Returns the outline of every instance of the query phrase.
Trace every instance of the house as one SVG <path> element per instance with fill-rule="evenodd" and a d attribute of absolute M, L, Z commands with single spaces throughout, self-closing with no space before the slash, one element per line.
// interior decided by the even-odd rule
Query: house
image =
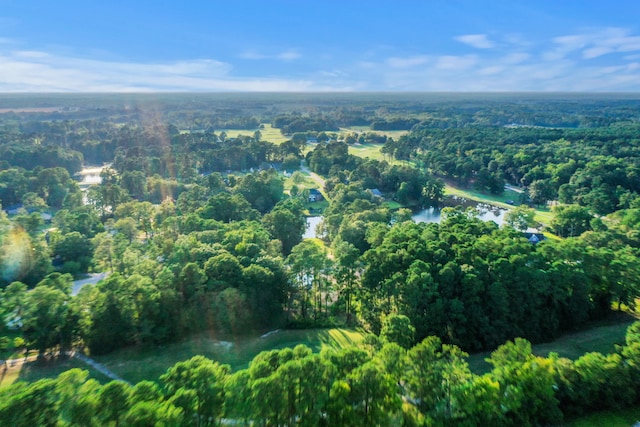
<path fill-rule="evenodd" d="M 22 204 L 14 204 L 16 205 L 11 205 L 4 208 L 5 212 L 9 215 L 16 215 L 20 213 L 24 208 Z"/>
<path fill-rule="evenodd" d="M 317 189 L 310 189 L 309 192 L 309 196 L 308 198 L 309 202 L 315 202 L 324 200 L 322 193 Z"/>
<path fill-rule="evenodd" d="M 379 189 L 375 188 L 374 189 L 370 189 L 370 191 L 375 197 L 384 198 L 384 196 L 382 192 Z"/>
<path fill-rule="evenodd" d="M 546 240 L 546 238 L 542 233 L 536 232 L 524 232 L 523 234 L 525 238 L 527 238 L 531 244 L 536 244 L 544 240 Z"/>

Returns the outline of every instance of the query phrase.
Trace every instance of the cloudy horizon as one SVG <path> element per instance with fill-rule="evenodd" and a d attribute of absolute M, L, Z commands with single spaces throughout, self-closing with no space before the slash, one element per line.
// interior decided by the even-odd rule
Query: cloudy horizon
<path fill-rule="evenodd" d="M 386 3 L 380 9 L 359 1 L 351 3 L 353 9 L 335 13 L 338 2 L 299 4 L 283 0 L 267 4 L 249 1 L 224 6 L 197 2 L 180 7 L 144 2 L 136 6 L 115 3 L 93 7 L 70 1 L 11 3 L 0 12 L 0 92 L 341 92 L 360 91 L 423 92 L 640 92 L 640 29 L 632 21 L 634 4 L 610 1 L 606 10 L 596 2 L 564 2 L 560 6 L 544 0 L 532 5 L 497 1 L 490 5 L 468 1 Z"/>

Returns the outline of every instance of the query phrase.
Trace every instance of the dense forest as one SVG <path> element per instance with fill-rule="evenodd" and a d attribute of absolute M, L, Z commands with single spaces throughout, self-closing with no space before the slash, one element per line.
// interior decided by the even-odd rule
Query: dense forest
<path fill-rule="evenodd" d="M 0 254 L 0 358 L 20 357 L 31 349 L 41 357 L 62 357 L 73 351 L 97 355 L 132 346 L 153 347 L 206 331 L 236 336 L 283 328 L 355 326 L 372 333 L 361 347 L 313 354 L 306 346 L 260 354 L 245 370 L 231 372 L 229 367 L 198 357 L 171 367 L 157 382 L 99 384 L 78 370 L 30 384 L 19 382 L 0 392 L 0 418 L 12 425 L 57 425 L 217 425 L 222 418 L 271 425 L 409 425 L 537 425 L 555 423 L 588 410 L 638 404 L 638 325 L 631 326 L 625 344 L 609 355 L 590 353 L 576 360 L 534 357 L 529 343 L 546 342 L 609 317 L 614 310 L 633 313 L 640 290 L 640 127 L 640 99 L 624 95 L 399 95 L 393 94 L 185 95 L 7 96 L 8 111 L 0 114 Z M 446 184 L 499 195 L 509 184 L 522 192 L 503 225 L 482 221 L 475 209 L 443 208 L 440 223 L 415 223 L 411 209 L 442 206 Z M 534 245 L 522 233 L 535 224 L 532 208 L 551 208 L 552 219 L 542 227 L 549 238 Z M 491 351 L 492 371 L 484 376 L 471 373 L 464 352 Z M 320 239 L 303 239 L 309 213 L 321 209 Z M 99 165 L 100 183 L 85 185 L 77 173 L 88 165 Z M 74 290 L 74 280 L 98 271 L 105 274 L 101 282 Z M 352 154 L 353 147 L 373 144 L 381 155 L 373 159 Z M 262 136 L 267 127 L 283 136 L 277 144 Z M 322 193 L 323 202 L 311 201 L 311 189 Z M 231 138 L 231 130 L 247 131 Z"/>
<path fill-rule="evenodd" d="M 313 353 L 304 345 L 261 353 L 252 360 L 247 369 L 231 372 L 229 366 L 198 356 L 170 367 L 157 381 L 142 381 L 132 385 L 122 381 L 113 381 L 102 385 L 77 368 L 70 370 L 53 379 L 43 379 L 33 383 L 20 382 L 0 391 L 0 419 L 12 426 L 54 425 L 208 426 L 224 424 L 255 425 L 329 425 L 352 426 L 374 425 L 437 426 L 516 426 L 557 425 L 564 417 L 604 408 L 620 408 L 635 402 L 640 392 L 640 322 L 629 327 L 625 343 L 613 354 L 588 353 L 574 361 L 552 354 L 546 358 L 532 355 L 530 343 L 520 337 L 499 347 L 487 358 L 493 368 L 483 376 L 470 372 L 466 352 L 433 336 L 408 349 L 396 342 L 407 343 L 408 334 L 402 332 L 403 317 L 391 317 L 381 337 L 369 336 L 361 346 Z"/>

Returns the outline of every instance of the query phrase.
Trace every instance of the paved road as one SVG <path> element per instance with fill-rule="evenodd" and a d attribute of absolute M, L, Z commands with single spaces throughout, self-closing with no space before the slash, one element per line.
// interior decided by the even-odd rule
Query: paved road
<path fill-rule="evenodd" d="M 320 187 L 320 188 L 324 188 L 325 182 L 325 180 L 318 175 L 313 172 L 312 172 L 305 166 L 301 164 L 300 169 L 301 171 L 309 174 L 312 180 L 317 183 Z"/>
<path fill-rule="evenodd" d="M 504 188 L 510 190 L 511 190 L 518 193 L 523 193 L 524 190 L 518 187 L 513 186 L 508 184 L 505 184 Z"/>
<path fill-rule="evenodd" d="M 105 272 L 101 273 L 93 273 L 89 274 L 89 277 L 84 279 L 80 280 L 73 281 L 71 295 L 76 296 L 79 292 L 82 287 L 89 284 L 96 284 L 101 280 L 107 277 L 108 273 Z"/>

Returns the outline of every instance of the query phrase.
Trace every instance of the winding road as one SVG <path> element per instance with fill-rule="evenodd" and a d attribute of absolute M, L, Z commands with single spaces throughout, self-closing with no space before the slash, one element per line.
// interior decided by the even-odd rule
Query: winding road
<path fill-rule="evenodd" d="M 315 173 L 310 171 L 308 167 L 302 164 L 302 162 L 301 161 L 300 170 L 300 171 L 309 174 L 310 178 L 319 185 L 321 189 L 324 189 L 325 184 L 325 180 L 321 177 Z"/>

